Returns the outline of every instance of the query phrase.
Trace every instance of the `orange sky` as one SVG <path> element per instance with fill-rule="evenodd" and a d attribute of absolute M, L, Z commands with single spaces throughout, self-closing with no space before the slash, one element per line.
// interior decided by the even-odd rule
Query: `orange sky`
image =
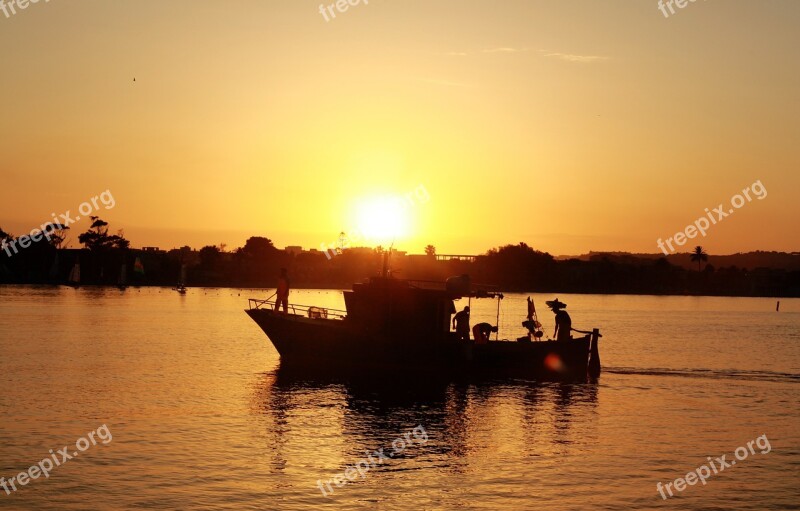
<path fill-rule="evenodd" d="M 423 185 L 431 199 L 405 208 L 407 230 L 395 246 L 415 253 L 431 242 L 443 253 L 477 253 L 497 245 L 522 241 L 555 254 L 575 254 L 595 250 L 658 251 L 656 239 L 669 237 L 758 179 L 769 192 L 711 228 L 699 242 L 713 255 L 754 249 L 798 251 L 800 172 L 800 2 L 732 0 L 691 3 L 666 19 L 653 0 L 620 1 L 522 0 L 471 2 L 444 0 L 369 0 L 326 22 L 319 12 L 319 0 L 74 2 L 56 0 L 33 4 L 7 18 L 0 10 L 0 65 L 3 88 L 0 128 L 0 227 L 19 235 L 109 189 L 116 206 L 99 213 L 114 229 L 122 227 L 134 246 L 242 245 L 248 235 L 270 236 L 278 246 L 317 247 L 359 227 L 361 205 L 379 196 L 403 195 Z M 72 245 L 89 223 L 83 219 L 73 225 Z"/>

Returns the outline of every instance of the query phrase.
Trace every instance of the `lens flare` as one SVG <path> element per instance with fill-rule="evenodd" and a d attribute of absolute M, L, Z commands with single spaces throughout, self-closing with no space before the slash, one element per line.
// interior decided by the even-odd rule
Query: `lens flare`
<path fill-rule="evenodd" d="M 558 355 L 553 352 L 545 357 L 544 362 L 545 367 L 552 372 L 556 372 L 560 373 L 564 371 L 565 367 L 562 361 Z"/>

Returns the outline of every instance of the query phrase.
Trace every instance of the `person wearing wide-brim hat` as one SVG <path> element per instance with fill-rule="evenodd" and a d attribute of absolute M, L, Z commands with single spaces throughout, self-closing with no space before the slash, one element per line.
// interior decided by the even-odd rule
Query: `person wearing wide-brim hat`
<path fill-rule="evenodd" d="M 557 298 L 554 300 L 545 302 L 547 306 L 551 308 L 551 310 L 555 311 L 561 309 L 567 308 L 567 304 L 560 302 Z"/>
<path fill-rule="evenodd" d="M 556 298 L 555 300 L 545 302 L 548 307 L 555 313 L 555 328 L 553 336 L 558 341 L 567 341 L 571 340 L 571 319 L 568 313 L 564 310 L 567 306 L 565 303 L 561 302 Z"/>

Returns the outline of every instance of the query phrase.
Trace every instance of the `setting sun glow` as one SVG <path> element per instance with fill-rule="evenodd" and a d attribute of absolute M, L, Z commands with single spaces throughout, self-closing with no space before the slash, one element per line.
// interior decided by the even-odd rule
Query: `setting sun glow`
<path fill-rule="evenodd" d="M 409 235 L 410 227 L 409 214 L 406 206 L 401 199 L 395 196 L 382 196 L 366 199 L 358 204 L 356 213 L 357 223 L 361 233 L 366 241 L 381 243 L 390 243 L 398 239 L 404 238 Z"/>

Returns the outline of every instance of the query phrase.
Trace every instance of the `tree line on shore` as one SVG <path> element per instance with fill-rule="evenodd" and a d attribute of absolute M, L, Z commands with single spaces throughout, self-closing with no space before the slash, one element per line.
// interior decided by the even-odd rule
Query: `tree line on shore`
<path fill-rule="evenodd" d="M 78 264 L 81 285 L 175 285 L 184 278 L 187 286 L 251 287 L 262 288 L 274 287 L 281 268 L 288 268 L 293 288 L 348 288 L 356 281 L 381 273 L 385 252 L 383 248 L 351 248 L 337 251 L 333 257 L 317 251 L 295 252 L 278 249 L 269 238 L 256 236 L 249 238 L 244 246 L 227 252 L 224 246 L 206 246 L 198 250 L 187 247 L 166 251 L 131 248 L 123 232 L 109 235 L 107 223 L 94 216 L 92 226 L 78 237 L 83 249 L 64 248 L 65 232 L 63 228 L 15 253 L 6 246 L 0 252 L 0 283 L 68 284 L 71 270 Z M 593 254 L 587 259 L 558 260 L 550 254 L 520 243 L 491 249 L 476 257 L 457 259 L 437 258 L 435 246 L 427 245 L 424 255 L 412 256 L 394 252 L 390 256 L 392 273 L 399 278 L 442 281 L 453 275 L 469 274 L 474 282 L 493 284 L 506 291 L 537 292 L 671 294 L 800 297 L 800 272 L 796 269 L 713 267 L 701 247 L 684 256 L 698 267 L 691 269 L 670 263 L 666 258 L 649 259 L 617 254 Z M 10 243 L 15 239 L 0 229 L 0 242 Z"/>

